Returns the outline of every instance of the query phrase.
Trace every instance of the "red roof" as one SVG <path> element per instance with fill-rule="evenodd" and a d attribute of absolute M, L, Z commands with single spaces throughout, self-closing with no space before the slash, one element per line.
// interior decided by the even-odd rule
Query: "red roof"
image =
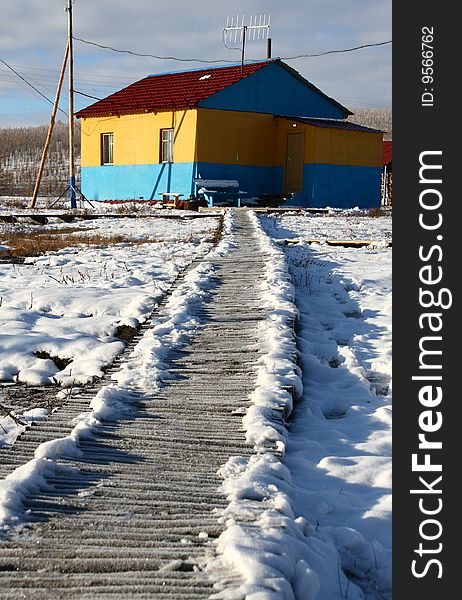
<path fill-rule="evenodd" d="M 77 118 L 85 118 L 113 114 L 140 112 L 148 112 L 170 108 L 186 108 L 194 106 L 203 100 L 261 69 L 272 61 L 261 61 L 263 62 L 245 64 L 241 74 L 241 65 L 179 72 L 149 76 L 128 86 L 76 113 Z"/>
<path fill-rule="evenodd" d="M 389 165 L 392 161 L 392 141 L 383 141 L 382 152 L 382 166 Z"/>

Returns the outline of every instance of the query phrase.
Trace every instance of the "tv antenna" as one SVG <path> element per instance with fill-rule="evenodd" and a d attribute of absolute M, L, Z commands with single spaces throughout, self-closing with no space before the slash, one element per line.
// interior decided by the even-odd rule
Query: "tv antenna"
<path fill-rule="evenodd" d="M 256 14 L 250 16 L 248 24 L 245 24 L 245 15 L 227 16 L 226 26 L 223 31 L 223 39 L 225 46 L 229 49 L 239 49 L 241 52 L 241 73 L 243 73 L 243 69 L 245 58 L 245 49 L 247 41 L 263 40 L 267 39 L 267 58 L 271 58 L 271 39 L 269 36 L 271 14 Z M 228 43 L 241 44 L 240 48 L 229 48 Z"/>

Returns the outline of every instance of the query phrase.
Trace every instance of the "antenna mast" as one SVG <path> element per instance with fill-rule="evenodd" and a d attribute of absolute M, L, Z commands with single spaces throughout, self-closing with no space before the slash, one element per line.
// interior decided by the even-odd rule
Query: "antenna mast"
<path fill-rule="evenodd" d="M 68 0 L 67 8 L 68 16 L 68 41 L 69 55 L 68 60 L 69 78 L 69 188 L 70 208 L 77 208 L 76 196 L 75 167 L 74 144 L 74 93 L 73 60 L 73 28 L 72 7 L 74 0 Z"/>
<path fill-rule="evenodd" d="M 241 75 L 243 72 L 245 57 L 245 47 L 247 41 L 251 41 L 269 39 L 269 32 L 271 15 L 257 14 L 250 16 L 249 25 L 245 24 L 245 15 L 227 16 L 226 25 L 223 32 L 225 46 L 229 49 L 237 49 L 241 50 Z M 227 44 L 227 42 L 241 43 L 241 48 L 230 48 Z"/>

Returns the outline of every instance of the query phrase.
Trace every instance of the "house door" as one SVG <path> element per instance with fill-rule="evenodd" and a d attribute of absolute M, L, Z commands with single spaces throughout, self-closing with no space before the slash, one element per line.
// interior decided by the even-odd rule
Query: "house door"
<path fill-rule="evenodd" d="M 284 185 L 284 192 L 289 193 L 297 193 L 302 192 L 303 188 L 304 149 L 304 133 L 288 133 L 286 137 L 286 155 L 285 162 Z"/>

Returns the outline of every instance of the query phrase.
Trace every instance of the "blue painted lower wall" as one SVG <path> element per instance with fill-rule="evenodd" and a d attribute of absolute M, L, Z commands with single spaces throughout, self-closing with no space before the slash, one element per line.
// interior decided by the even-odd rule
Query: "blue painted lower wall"
<path fill-rule="evenodd" d="M 155 199 L 160 200 L 162 192 L 174 192 L 183 193 L 188 199 L 190 194 L 194 192 L 193 180 L 194 174 L 194 163 L 163 163 L 148 165 L 110 165 L 91 167 L 81 167 L 81 188 L 84 195 L 91 200 L 104 200 Z"/>
<path fill-rule="evenodd" d="M 327 207 L 342 208 L 350 208 L 354 207 L 369 208 L 380 206 L 380 183 L 381 171 L 380 167 L 372 167 L 320 164 L 304 164 L 303 191 L 295 195 L 292 199 L 287 201 L 286 206 L 321 208 Z M 284 171 L 282 167 L 277 169 L 276 179 L 278 188 L 283 191 L 284 185 Z"/>
<path fill-rule="evenodd" d="M 245 197 L 252 198 L 264 195 L 278 195 L 284 192 L 284 169 L 280 167 L 266 167 L 209 163 L 163 163 L 165 164 L 82 167 L 82 191 L 88 199 L 99 200 L 160 199 L 161 192 L 172 192 L 184 194 L 185 198 L 196 191 L 193 178 L 198 177 L 205 179 L 238 179 L 241 189 L 247 192 Z M 316 164 L 306 164 L 304 168 L 303 191 L 286 203 L 291 206 L 348 208 L 353 207 L 368 208 L 380 205 L 380 168 L 355 166 Z"/>
<path fill-rule="evenodd" d="M 380 167 L 371 167 L 340 165 L 316 164 L 304 164 L 303 191 L 292 199 L 286 205 L 305 207 L 326 207 L 349 208 L 357 206 L 361 208 L 368 208 L 380 205 L 380 179 L 381 171 Z M 281 195 L 284 191 L 284 167 L 261 167 L 238 165 L 231 165 L 208 163 L 199 163 L 197 169 L 201 177 L 205 179 L 238 179 L 241 189 L 247 192 L 246 198 L 256 197 L 264 195 Z"/>
<path fill-rule="evenodd" d="M 238 180 L 240 185 L 240 189 L 247 193 L 243 198 L 254 198 L 264 194 L 277 194 L 278 186 L 275 167 L 269 167 L 254 166 L 212 163 L 203 163 L 199 162 L 197 165 L 197 176 L 205 179 Z"/>
<path fill-rule="evenodd" d="M 304 168 L 303 199 L 304 204 L 313 207 L 324 207 L 349 208 L 353 207 L 368 208 L 380 206 L 380 183 L 381 171 L 380 167 L 372 167 L 341 165 L 317 164 L 306 164 Z"/>

